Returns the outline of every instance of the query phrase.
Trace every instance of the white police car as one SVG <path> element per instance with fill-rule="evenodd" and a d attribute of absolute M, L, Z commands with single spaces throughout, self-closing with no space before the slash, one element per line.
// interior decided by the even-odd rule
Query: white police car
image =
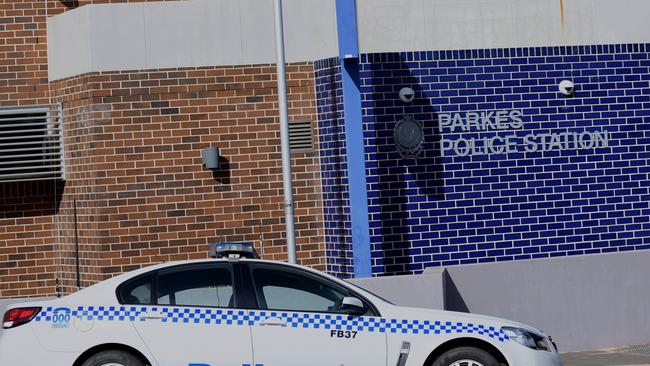
<path fill-rule="evenodd" d="M 0 340 L 0 366 L 31 366 L 45 364 L 55 366 L 376 366 L 494 366 L 505 365 L 516 366 L 561 365 L 558 353 L 550 339 L 536 329 L 506 320 L 469 314 L 399 307 L 391 304 L 372 294 L 333 277 L 299 266 L 252 259 L 237 259 L 229 258 L 169 263 L 148 267 L 110 279 L 74 294 L 55 300 L 14 305 L 5 313 Z M 221 254 L 231 255 L 233 248 L 221 247 Z M 251 253 L 243 247 L 234 250 Z"/>

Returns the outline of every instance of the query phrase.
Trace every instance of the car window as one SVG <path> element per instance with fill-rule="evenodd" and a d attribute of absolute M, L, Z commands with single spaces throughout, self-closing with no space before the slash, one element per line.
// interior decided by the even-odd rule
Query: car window
<path fill-rule="evenodd" d="M 304 275 L 292 270 L 286 270 L 268 267 L 253 268 L 252 275 L 260 305 L 263 309 L 314 312 L 328 312 L 333 313 L 340 312 L 340 305 L 344 297 L 351 296 L 347 290 L 316 278 L 308 275 Z"/>
<path fill-rule="evenodd" d="M 157 286 L 157 303 L 163 305 L 195 306 L 216 307 L 235 307 L 235 302 L 233 284 L 233 277 L 230 268 L 210 266 L 211 267 L 177 269 L 169 271 L 162 271 L 159 273 Z"/>
<path fill-rule="evenodd" d="M 145 275 L 129 280 L 119 287 L 118 292 L 120 303 L 132 305 L 143 304 L 151 304 L 152 302 L 153 275 Z"/>

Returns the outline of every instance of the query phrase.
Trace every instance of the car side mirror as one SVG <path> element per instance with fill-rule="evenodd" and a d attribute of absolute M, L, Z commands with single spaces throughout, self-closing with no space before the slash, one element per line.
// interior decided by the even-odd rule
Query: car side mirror
<path fill-rule="evenodd" d="M 355 297 L 344 297 L 341 303 L 341 312 L 352 315 L 362 315 L 366 313 L 366 309 L 364 306 L 363 302 L 359 299 Z"/>

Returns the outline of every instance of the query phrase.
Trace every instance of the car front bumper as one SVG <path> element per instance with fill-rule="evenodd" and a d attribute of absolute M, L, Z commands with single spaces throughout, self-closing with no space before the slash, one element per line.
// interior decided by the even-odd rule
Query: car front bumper
<path fill-rule="evenodd" d="M 534 350 L 513 342 L 509 342 L 507 359 L 510 366 L 563 366 L 560 356 L 557 352 L 550 352 Z"/>

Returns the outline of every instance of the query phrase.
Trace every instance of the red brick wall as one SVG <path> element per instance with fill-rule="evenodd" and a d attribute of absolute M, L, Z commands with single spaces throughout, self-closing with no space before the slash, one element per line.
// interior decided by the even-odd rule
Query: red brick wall
<path fill-rule="evenodd" d="M 56 244 L 53 219 L 58 204 L 63 190 L 63 185 L 56 182 L 31 182 L 27 183 L 0 183 L 0 295 L 5 296 L 22 296 L 47 294 L 52 293 L 55 282 L 57 259 L 58 255 L 54 255 Z"/>
<path fill-rule="evenodd" d="M 61 12 L 65 8 L 57 1 L 31 0 L 3 0 L 0 4 L 0 106 L 23 104 L 48 103 L 49 92 L 47 74 L 46 16 Z"/>
<path fill-rule="evenodd" d="M 57 250 L 60 260 L 57 269 L 57 275 L 60 280 L 61 290 L 66 293 L 74 291 L 76 282 L 76 251 L 75 234 L 79 245 L 81 277 L 81 285 L 85 287 L 103 278 L 98 272 L 101 247 L 99 230 L 103 225 L 97 193 L 97 173 L 95 169 L 95 136 L 102 131 L 101 124 L 105 123 L 107 117 L 103 107 L 93 103 L 92 95 L 97 86 L 92 75 L 85 75 L 64 81 L 52 83 L 53 100 L 62 103 L 66 154 L 66 172 L 67 176 L 65 193 L 56 219 L 55 234 L 58 246 Z M 75 202 L 77 207 L 76 223 L 78 232 L 75 233 L 75 218 L 74 211 Z"/>
<path fill-rule="evenodd" d="M 60 256 L 55 252 L 58 248 L 54 230 L 55 214 L 63 192 L 63 185 L 52 182 L 34 182 L 30 183 L 0 183 L 0 297 L 11 296 L 24 296 L 52 294 L 54 290 L 57 265 Z M 50 99 L 47 71 L 46 16 L 58 13 L 65 9 L 58 1 L 30 0 L 2 0 L 0 4 L 0 107 L 21 105 L 48 104 Z"/>
<path fill-rule="evenodd" d="M 56 99 L 63 101 L 68 152 L 80 154 L 68 159 L 69 180 L 66 192 L 79 189 L 86 193 L 76 193 L 82 248 L 82 278 L 88 283 L 150 263 L 206 257 L 209 243 L 221 241 L 253 241 L 265 258 L 278 260 L 286 259 L 281 162 L 275 72 L 273 65 L 203 68 L 102 73 L 55 83 Z M 299 259 L 304 264 L 325 269 L 319 163 L 315 152 L 294 154 L 293 159 Z M 315 120 L 313 65 L 305 63 L 288 67 L 291 118 Z M 214 173 L 201 167 L 201 149 L 212 146 L 220 148 L 223 168 Z M 70 197 L 65 196 L 61 214 L 70 219 Z M 71 286 L 73 267 L 69 262 L 65 286 Z M 69 234 L 72 226 L 69 219 L 62 225 Z M 68 241 L 65 247 L 71 253 L 74 245 Z"/>
<path fill-rule="evenodd" d="M 90 74 L 50 83 L 47 79 L 46 17 L 80 5 L 113 1 L 6 0 L 0 3 L 0 107 L 63 102 L 67 171 L 67 182 L 0 183 L 0 297 L 53 295 L 58 280 L 62 292 L 74 292 L 76 279 L 74 202 L 78 208 L 76 214 L 82 285 L 86 286 L 121 272 L 160 261 L 206 257 L 210 242 L 241 240 L 253 241 L 266 259 L 285 259 L 286 255 L 279 134 L 274 66 L 266 65 Z M 299 153 L 293 159 L 299 258 L 301 263 L 325 269 L 319 163 L 316 153 Z M 290 117 L 316 121 L 313 68 L 311 64 L 305 63 L 289 67 Z M 214 174 L 201 168 L 200 150 L 209 146 L 219 147 L 224 158 L 223 169 Z"/>

